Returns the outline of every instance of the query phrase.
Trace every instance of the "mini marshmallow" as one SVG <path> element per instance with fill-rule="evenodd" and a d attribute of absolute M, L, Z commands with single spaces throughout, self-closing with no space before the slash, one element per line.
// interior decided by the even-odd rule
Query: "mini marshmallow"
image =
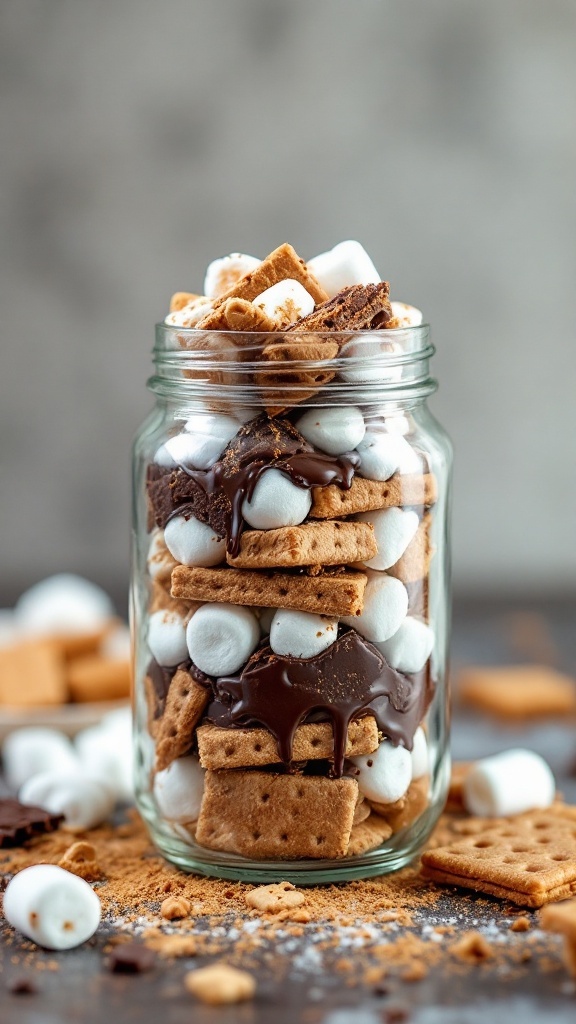
<path fill-rule="evenodd" d="M 78 769 L 79 763 L 70 740 L 62 733 L 54 729 L 42 727 L 27 727 L 12 731 L 4 741 L 2 748 L 3 765 L 7 783 L 12 789 L 17 790 L 31 777 L 45 771 L 73 772 Z"/>
<path fill-rule="evenodd" d="M 270 630 L 270 645 L 274 653 L 280 656 L 306 659 L 315 657 L 331 646 L 337 638 L 338 628 L 338 620 L 334 618 L 327 618 L 319 615 L 287 609 L 279 609 L 274 616 Z"/>
<path fill-rule="evenodd" d="M 165 317 L 164 321 L 167 325 L 176 327 L 191 328 L 195 327 L 197 323 L 213 309 L 213 304 L 207 296 L 198 296 L 190 301 L 179 310 L 175 310 L 171 312 Z"/>
<path fill-rule="evenodd" d="M 427 737 L 422 727 L 418 727 L 414 735 L 413 744 L 413 748 L 411 753 L 412 771 L 412 781 L 421 778 L 427 775 L 429 771 L 429 755 Z"/>
<path fill-rule="evenodd" d="M 404 328 L 420 326 L 423 321 L 423 315 L 421 311 L 415 307 L 405 303 L 397 301 L 391 301 L 391 307 L 393 316 L 400 321 L 399 327 Z"/>
<path fill-rule="evenodd" d="M 74 574 L 62 573 L 47 578 L 33 586 L 21 596 L 15 607 L 16 618 L 19 628 L 28 633 L 77 633 L 97 631 L 103 627 L 114 614 L 113 604 L 104 590 L 87 580 Z"/>
<path fill-rule="evenodd" d="M 381 279 L 371 259 L 366 251 L 358 241 L 348 240 L 338 244 L 328 251 L 320 254 L 307 262 L 308 268 L 331 298 L 338 294 L 342 289 L 355 285 L 378 284 Z"/>
<path fill-rule="evenodd" d="M 361 476 L 374 480 L 383 481 L 388 479 L 395 473 L 416 473 L 421 471 L 421 464 L 417 455 L 405 438 L 399 434 L 393 434 L 367 430 L 366 434 L 356 449 L 361 458 L 361 464 L 358 471 Z"/>
<path fill-rule="evenodd" d="M 55 865 L 37 864 L 24 869 L 17 873 L 8 884 L 3 897 L 4 914 L 9 923 L 29 939 L 46 949 L 63 950 L 74 948 L 89 939 L 97 930 L 101 917 L 101 906 L 99 898 L 92 888 L 84 879 Z"/>
<path fill-rule="evenodd" d="M 111 787 L 99 778 L 93 778 L 76 769 L 75 773 L 45 772 L 29 778 L 19 791 L 19 799 L 22 803 L 39 806 L 53 814 L 63 814 L 65 818 L 65 826 L 74 831 L 94 828 L 107 819 L 115 807 L 115 797 Z"/>
<path fill-rule="evenodd" d="M 148 646 L 154 658 L 160 665 L 170 667 L 187 660 L 188 656 L 186 641 L 186 628 L 183 618 L 175 612 L 160 610 L 149 615 L 148 626 Z"/>
<path fill-rule="evenodd" d="M 323 452 L 335 456 L 351 451 L 361 443 L 365 433 L 365 425 L 361 410 L 355 407 L 335 407 L 331 408 L 318 408 L 310 409 L 297 420 L 295 426 L 307 441 Z"/>
<path fill-rule="evenodd" d="M 133 799 L 131 718 L 130 709 L 126 709 L 128 716 L 122 719 L 122 727 L 119 720 L 114 724 L 105 722 L 82 730 L 75 737 L 75 745 L 83 771 L 89 777 L 98 779 L 113 790 L 115 798 L 120 801 L 129 802 Z"/>
<path fill-rule="evenodd" d="M 463 796 L 464 804 L 469 813 L 477 816 L 496 817 L 519 814 L 532 809 L 549 807 L 554 800 L 556 787 L 554 777 L 546 761 L 536 753 L 528 749 L 514 748 L 494 756 L 485 758 L 475 763 L 465 777 L 463 784 Z"/>
<path fill-rule="evenodd" d="M 258 616 L 262 636 L 269 635 L 274 617 L 276 613 L 276 609 L 272 608 L 260 608 L 256 613 Z"/>
<path fill-rule="evenodd" d="M 402 348 L 400 344 L 385 336 L 386 331 L 379 332 L 370 332 L 374 337 L 363 336 L 352 340 L 344 344 L 340 350 L 339 357 L 352 361 L 352 366 L 345 365 L 339 372 L 339 377 L 347 383 L 396 382 L 402 380 L 402 365 L 388 365 L 390 361 L 402 355 Z"/>
<path fill-rule="evenodd" d="M 182 824 L 196 821 L 199 815 L 204 789 L 204 773 L 197 758 L 192 756 L 177 758 L 169 767 L 155 774 L 153 791 L 156 802 L 161 815 L 172 822 Z"/>
<path fill-rule="evenodd" d="M 401 745 L 395 746 L 388 740 L 383 740 L 375 752 L 367 755 L 357 756 L 350 759 L 359 770 L 357 779 L 360 792 L 371 801 L 387 804 L 397 802 L 406 792 L 412 779 L 412 760 L 410 752 Z"/>
<path fill-rule="evenodd" d="M 217 298 L 233 286 L 244 276 L 257 268 L 261 261 L 254 257 L 243 253 L 234 253 L 216 259 L 209 264 L 207 268 L 204 283 L 204 293 L 210 298 Z"/>
<path fill-rule="evenodd" d="M 217 565 L 225 559 L 226 542 L 225 538 L 219 538 L 210 526 L 200 521 L 193 516 L 187 519 L 183 516 L 173 516 L 166 525 L 164 533 L 165 543 L 170 553 L 178 563 L 188 566 L 207 567 Z"/>
<path fill-rule="evenodd" d="M 190 658 L 201 671 L 212 676 L 222 676 L 236 672 L 244 665 L 256 647 L 260 639 L 260 629 L 256 615 L 247 608 L 226 603 L 208 603 L 201 606 L 190 619 L 186 632 L 186 636 Z"/>
<path fill-rule="evenodd" d="M 242 507 L 242 515 L 246 522 L 255 529 L 274 529 L 286 526 L 299 525 L 306 517 L 311 507 L 312 499 L 310 491 L 295 484 L 283 473 L 276 469 L 266 469 L 259 477 L 250 500 L 244 500 Z"/>
<path fill-rule="evenodd" d="M 423 669 L 432 651 L 434 643 L 434 633 L 431 627 L 413 616 L 407 616 L 403 621 L 395 634 L 387 641 L 377 644 L 378 648 L 384 656 L 389 665 L 401 672 L 408 673 L 416 673 Z"/>
<path fill-rule="evenodd" d="M 408 594 L 405 586 L 401 581 L 384 573 L 367 570 L 368 580 L 364 594 L 364 605 L 362 613 L 358 616 L 352 616 L 342 619 L 345 623 L 354 628 L 371 642 L 383 642 L 395 634 L 406 616 L 408 607 Z"/>
<path fill-rule="evenodd" d="M 313 297 L 309 294 L 300 282 L 287 278 L 278 282 L 258 295 L 252 302 L 281 327 L 283 328 L 295 322 L 300 318 L 313 312 L 315 304 Z"/>
<path fill-rule="evenodd" d="M 355 518 L 359 521 L 372 524 L 374 529 L 374 536 L 378 549 L 377 554 L 363 564 L 376 570 L 384 570 L 394 565 L 405 551 L 417 531 L 419 524 L 418 514 L 414 511 L 396 507 L 381 509 L 359 514 Z"/>
<path fill-rule="evenodd" d="M 237 433 L 241 426 L 238 420 L 232 417 L 213 413 L 196 413 L 186 421 L 183 432 L 167 440 L 157 451 L 154 457 L 156 463 L 169 469 L 179 465 L 192 469 L 207 470 L 216 462 L 230 441 Z"/>

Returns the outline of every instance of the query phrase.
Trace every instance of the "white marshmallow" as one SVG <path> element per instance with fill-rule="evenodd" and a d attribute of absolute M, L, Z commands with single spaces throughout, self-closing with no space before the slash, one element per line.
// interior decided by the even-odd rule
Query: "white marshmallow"
<path fill-rule="evenodd" d="M 63 950 L 74 948 L 89 939 L 97 930 L 101 916 L 101 904 L 98 896 L 87 882 L 78 876 L 55 865 L 37 864 L 24 869 L 17 873 L 7 886 L 3 899 L 4 914 L 9 923 L 29 939 L 46 949 Z"/>
<path fill-rule="evenodd" d="M 117 800 L 127 802 L 133 800 L 131 710 L 127 708 L 128 716 L 114 722 L 104 723 L 87 728 L 78 733 L 75 738 L 75 744 L 84 773 L 89 777 L 99 779 L 108 787 L 112 789 Z"/>
<path fill-rule="evenodd" d="M 160 529 L 156 529 L 152 534 L 147 557 L 147 568 L 149 576 L 153 579 L 170 576 L 174 564 L 174 560 L 167 549 L 164 539 L 164 531 Z"/>
<path fill-rule="evenodd" d="M 367 570 L 368 580 L 364 594 L 364 605 L 362 613 L 358 616 L 350 616 L 342 620 L 355 629 L 371 642 L 383 642 L 395 634 L 406 616 L 408 607 L 408 594 L 403 582 L 384 573 Z"/>
<path fill-rule="evenodd" d="M 434 643 L 434 633 L 431 627 L 413 616 L 407 616 L 403 621 L 395 634 L 386 641 L 376 645 L 384 656 L 389 665 L 401 672 L 414 673 L 421 671 L 430 656 Z"/>
<path fill-rule="evenodd" d="M 381 279 L 371 259 L 366 251 L 358 241 L 348 240 L 338 244 L 328 251 L 320 254 L 307 262 L 308 268 L 331 298 L 343 289 L 358 284 L 363 285 L 380 283 Z"/>
<path fill-rule="evenodd" d="M 100 654 L 107 659 L 128 661 L 131 656 L 131 637 L 129 628 L 123 623 L 118 623 L 112 630 L 105 635 L 100 646 Z"/>
<path fill-rule="evenodd" d="M 514 748 L 497 755 L 480 760 L 471 767 L 463 782 L 463 798 L 466 809 L 473 815 L 491 817 L 514 815 L 536 808 L 545 808 L 551 805 L 555 797 L 555 782 L 554 777 L 546 761 L 533 751 L 521 748 Z"/>
<path fill-rule="evenodd" d="M 182 824 L 196 821 L 199 815 L 204 789 L 204 773 L 197 758 L 192 756 L 186 756 L 175 760 L 165 769 L 155 774 L 153 792 L 159 810 L 162 816 L 171 821 Z"/>
<path fill-rule="evenodd" d="M 270 630 L 270 645 L 274 653 L 281 656 L 307 659 L 314 657 L 322 652 L 332 645 L 337 638 L 338 626 L 338 620 L 334 618 L 328 618 L 318 615 L 299 611 L 284 609 L 279 609 L 274 616 Z"/>
<path fill-rule="evenodd" d="M 383 740 L 374 753 L 350 758 L 359 770 L 357 778 L 360 791 L 370 800 L 379 803 L 394 803 L 406 793 L 412 777 L 412 760 L 410 752 L 400 745 L 395 746 L 388 740 Z"/>
<path fill-rule="evenodd" d="M 160 610 L 149 615 L 148 626 L 148 646 L 155 660 L 162 666 L 174 666 L 188 659 L 186 640 L 186 629 L 184 621 L 177 613 L 165 610 Z"/>
<path fill-rule="evenodd" d="M 186 421 L 183 432 L 167 440 L 157 451 L 154 457 L 156 463 L 167 468 L 172 468 L 178 465 L 199 470 L 207 470 L 216 462 L 232 438 L 238 433 L 241 423 L 233 417 L 211 413 L 196 413 Z"/>
<path fill-rule="evenodd" d="M 280 281 L 264 291 L 252 300 L 253 305 L 258 307 L 281 327 L 285 327 L 295 322 L 301 317 L 306 316 L 314 310 L 315 303 L 313 298 L 299 281 L 287 278 Z"/>
<path fill-rule="evenodd" d="M 66 827 L 74 831 L 93 828 L 106 820 L 114 809 L 115 797 L 112 788 L 100 778 L 93 778 L 76 769 L 75 773 L 46 772 L 30 777 L 21 788 L 18 795 L 21 802 L 41 807 L 53 814 L 64 814 Z"/>
<path fill-rule="evenodd" d="M 243 253 L 233 253 L 216 259 L 209 264 L 207 268 L 204 283 L 204 293 L 210 298 L 217 298 L 238 282 L 242 277 L 256 269 L 260 265 L 261 261 L 254 257 Z"/>
<path fill-rule="evenodd" d="M 402 365 L 389 365 L 390 360 L 403 354 L 400 343 L 385 337 L 386 331 L 371 332 L 372 337 L 364 335 L 351 340 L 343 345 L 338 357 L 353 361 L 353 365 L 346 365 L 338 371 L 340 378 L 349 383 L 359 383 L 382 382 L 390 383 L 400 381 L 403 373 Z"/>
<path fill-rule="evenodd" d="M 426 735 L 422 727 L 418 727 L 414 735 L 413 744 L 413 748 L 411 753 L 412 771 L 412 779 L 415 780 L 423 777 L 427 775 L 430 767 L 429 760 L 429 753 L 427 739 Z"/>
<path fill-rule="evenodd" d="M 2 748 L 4 771 L 8 785 L 13 789 L 17 790 L 30 778 L 40 772 L 50 771 L 73 772 L 80 766 L 70 740 L 62 733 L 54 729 L 42 727 L 26 727 L 12 732 L 5 739 Z"/>
<path fill-rule="evenodd" d="M 261 632 L 263 636 L 270 634 L 272 624 L 276 611 L 274 608 L 260 608 L 256 613 L 258 616 Z"/>
<path fill-rule="evenodd" d="M 47 578 L 33 586 L 21 596 L 15 607 L 16 620 L 19 628 L 28 633 L 77 633 L 97 631 L 114 615 L 113 604 L 104 590 L 87 580 L 74 574 L 62 573 Z"/>
<path fill-rule="evenodd" d="M 421 311 L 415 307 L 405 303 L 397 301 L 391 301 L 392 315 L 400 321 L 399 327 L 403 328 L 420 326 L 423 321 L 423 315 Z"/>
<path fill-rule="evenodd" d="M 331 408 L 318 408 L 310 409 L 297 420 L 295 425 L 297 430 L 313 445 L 322 451 L 334 456 L 349 452 L 356 448 L 361 442 L 365 433 L 365 425 L 361 410 L 355 407 L 335 407 Z"/>
<path fill-rule="evenodd" d="M 200 521 L 193 516 L 187 519 L 183 516 L 173 516 L 166 525 L 164 533 L 166 546 L 171 554 L 178 563 L 189 566 L 206 567 L 217 565 L 225 559 L 226 542 L 225 538 L 219 538 L 210 526 Z"/>
<path fill-rule="evenodd" d="M 250 501 L 244 500 L 242 507 L 242 516 L 249 525 L 256 529 L 271 529 L 300 524 L 306 517 L 311 507 L 312 499 L 310 491 L 295 484 L 283 473 L 276 469 L 266 469 L 258 479 Z"/>
<path fill-rule="evenodd" d="M 357 450 L 361 458 L 361 464 L 358 471 L 361 476 L 375 480 L 384 481 L 390 478 L 395 472 L 406 473 L 416 473 L 421 471 L 421 464 L 417 455 L 405 438 L 399 434 L 392 434 L 367 430 L 363 439 L 357 446 Z"/>
<path fill-rule="evenodd" d="M 186 632 L 186 636 L 190 658 L 200 670 L 211 676 L 221 676 L 233 673 L 242 667 L 256 647 L 260 639 L 260 629 L 256 615 L 247 608 L 226 603 L 208 603 L 201 606 L 190 619 Z"/>
<path fill-rule="evenodd" d="M 378 549 L 377 554 L 363 564 L 376 570 L 384 570 L 394 565 L 403 554 L 416 533 L 419 525 L 419 517 L 415 511 L 396 507 L 381 509 L 359 514 L 355 518 L 359 521 L 372 524 L 374 529 L 374 536 Z"/>
<path fill-rule="evenodd" d="M 197 296 L 180 309 L 168 313 L 164 321 L 168 325 L 176 327 L 191 328 L 195 327 L 197 323 L 213 309 L 213 303 L 205 296 Z"/>

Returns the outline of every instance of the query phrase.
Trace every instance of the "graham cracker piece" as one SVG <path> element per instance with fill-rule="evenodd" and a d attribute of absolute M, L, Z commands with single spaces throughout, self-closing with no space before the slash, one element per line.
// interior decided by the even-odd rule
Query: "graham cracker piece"
<path fill-rule="evenodd" d="M 66 681 L 64 660 L 61 652 L 51 639 L 20 642 L 0 649 L 0 704 L 5 705 L 29 707 L 64 704 L 68 698 L 68 690 Z"/>
<path fill-rule="evenodd" d="M 434 474 L 407 474 L 394 476 L 384 482 L 365 479 L 356 475 L 349 490 L 345 490 L 334 484 L 327 486 L 313 489 L 313 502 L 310 514 L 312 518 L 326 519 L 352 515 L 358 512 L 377 510 L 382 508 L 408 506 L 431 506 L 437 499 L 437 482 Z"/>
<path fill-rule="evenodd" d="M 313 565 L 340 565 L 358 562 L 372 557 L 378 552 L 372 524 L 330 520 L 319 522 L 312 522 L 270 530 L 248 530 L 242 534 L 239 555 L 235 557 L 227 555 L 227 564 L 242 569 L 257 569 Z"/>
<path fill-rule="evenodd" d="M 301 332 L 350 331 L 369 330 L 386 328 L 392 316 L 391 306 L 389 300 L 389 282 L 381 282 L 377 284 L 354 285 L 344 289 L 335 296 L 316 308 L 313 312 L 299 320 L 288 329 L 289 332 Z"/>
<path fill-rule="evenodd" d="M 267 913 L 273 914 L 299 906 L 307 902 L 304 893 L 298 891 L 292 883 L 284 881 L 279 883 L 274 883 L 254 888 L 244 895 L 245 902 L 251 908 Z"/>
<path fill-rule="evenodd" d="M 219 298 L 218 304 L 223 303 L 228 299 L 233 297 L 251 300 L 278 282 L 285 279 L 293 279 L 299 281 L 314 299 L 315 303 L 323 303 L 327 300 L 328 296 L 315 277 L 308 269 L 304 260 L 299 257 L 292 246 L 287 243 L 283 243 L 263 260 L 258 267 L 248 273 L 241 278 Z"/>
<path fill-rule="evenodd" d="M 347 850 L 345 856 L 353 856 L 361 854 L 380 845 L 384 841 L 392 834 L 392 830 L 390 826 L 386 821 L 375 814 L 371 814 L 365 820 L 353 826 L 351 832 Z"/>
<path fill-rule="evenodd" d="M 544 930 L 560 934 L 564 937 L 564 962 L 571 975 L 576 977 L 576 899 L 572 899 L 557 904 L 544 907 L 540 914 L 540 924 Z"/>
<path fill-rule="evenodd" d="M 89 655 L 72 660 L 67 667 L 67 681 L 71 700 L 80 703 L 115 700 L 119 700 L 128 697 L 130 692 L 131 672 L 129 660 L 103 657 L 99 655 Z"/>
<path fill-rule="evenodd" d="M 354 826 L 363 822 L 373 813 L 369 803 L 360 792 L 358 795 L 358 800 L 355 808 L 353 820 L 353 826 Z"/>
<path fill-rule="evenodd" d="M 458 692 L 463 703 L 508 719 L 521 719 L 572 714 L 576 713 L 576 685 L 573 679 L 549 667 L 529 664 L 525 665 L 486 667 L 468 667 L 460 673 L 458 681 Z"/>
<path fill-rule="evenodd" d="M 209 724 L 202 724 L 196 731 L 201 767 L 211 769 L 229 769 L 278 763 L 280 759 L 277 744 L 273 735 L 264 728 L 224 728 Z M 299 725 L 294 736 L 292 761 L 297 762 L 330 758 L 333 754 L 334 747 L 332 726 L 328 721 Z M 371 753 L 378 748 L 378 729 L 374 718 L 370 715 L 350 723 L 348 730 L 345 755 L 349 757 Z"/>
<path fill-rule="evenodd" d="M 240 605 L 294 609 L 328 615 L 346 616 L 360 614 L 363 606 L 363 597 L 367 579 L 364 573 L 347 570 L 334 574 L 322 573 L 315 576 L 297 575 L 273 572 L 261 572 L 228 568 L 206 569 L 179 565 L 172 571 L 172 596 L 179 599 L 207 602 L 227 602 Z"/>
<path fill-rule="evenodd" d="M 449 845 L 426 851 L 422 856 L 423 876 L 443 884 L 455 885 L 494 895 L 521 906 L 536 907 L 572 896 L 576 891 L 576 819 L 555 806 L 549 809 L 529 812 L 516 817 L 494 821 L 483 830 L 458 838 Z"/>
<path fill-rule="evenodd" d="M 334 779 L 316 776 L 280 775 L 266 772 L 238 770 L 234 771 L 206 772 L 204 793 L 196 833 L 196 842 L 209 848 L 238 854 L 257 860 L 271 859 L 334 858 L 344 856 L 347 850 L 358 793 L 357 781 L 349 777 Z"/>
<path fill-rule="evenodd" d="M 431 561 L 435 553 L 435 549 L 430 540 L 431 513 L 426 513 L 423 517 L 414 536 L 397 562 L 387 570 L 387 573 L 406 583 L 413 583 L 425 578 L 428 574 Z"/>
<path fill-rule="evenodd" d="M 412 781 L 405 795 L 397 801 L 391 804 L 381 804 L 370 800 L 372 809 L 389 823 L 392 832 L 396 833 L 413 823 L 423 812 L 429 804 L 429 793 L 430 781 L 427 775 L 423 777 Z"/>
<path fill-rule="evenodd" d="M 170 301 L 169 312 L 174 312 L 179 311 L 185 307 L 190 302 L 201 298 L 201 296 L 197 294 L 180 291 L 173 294 Z M 207 298 L 206 301 L 210 301 Z"/>
<path fill-rule="evenodd" d="M 226 298 L 197 323 L 197 330 L 216 331 L 230 331 L 251 333 L 256 332 L 264 333 L 277 332 L 278 328 L 276 321 L 271 318 L 260 308 L 243 298 Z M 229 339 L 228 346 L 240 347 L 237 340 Z M 248 338 L 239 344 L 254 345 L 254 339 Z"/>
<path fill-rule="evenodd" d="M 175 760 L 189 750 L 192 742 L 192 733 L 200 719 L 209 700 L 211 692 L 208 688 L 200 684 L 184 669 L 178 668 L 169 686 L 163 715 L 156 723 L 156 756 L 155 767 L 157 771 L 164 770 Z"/>
<path fill-rule="evenodd" d="M 267 370 L 262 370 L 255 375 L 254 382 L 258 387 L 266 389 L 264 396 L 264 405 L 269 415 L 274 416 L 314 396 L 322 387 L 333 379 L 336 371 L 328 366 L 293 367 L 285 364 L 293 362 L 325 363 L 335 358 L 339 350 L 338 342 L 326 339 L 305 337 L 300 340 L 295 334 L 291 340 L 276 340 L 267 344 L 262 351 L 262 359 L 276 365 Z"/>

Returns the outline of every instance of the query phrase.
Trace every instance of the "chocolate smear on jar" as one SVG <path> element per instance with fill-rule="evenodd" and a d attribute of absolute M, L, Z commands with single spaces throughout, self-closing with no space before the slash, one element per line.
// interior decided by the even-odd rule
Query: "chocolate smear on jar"
<path fill-rule="evenodd" d="M 291 764 L 294 734 L 299 725 L 310 719 L 331 721 L 334 735 L 334 764 L 332 774 L 337 778 L 343 774 L 347 733 L 350 722 L 370 714 L 375 717 L 380 732 L 393 742 L 412 749 L 414 734 L 433 696 L 433 685 L 426 671 L 413 676 L 403 675 L 389 666 L 381 653 L 355 630 L 349 628 L 324 653 L 310 659 L 277 656 L 268 645 L 254 653 L 239 676 L 220 678 L 214 684 L 215 699 L 208 705 L 205 719 L 223 728 L 257 725 L 265 727 L 276 739 L 280 760 L 285 764 Z"/>

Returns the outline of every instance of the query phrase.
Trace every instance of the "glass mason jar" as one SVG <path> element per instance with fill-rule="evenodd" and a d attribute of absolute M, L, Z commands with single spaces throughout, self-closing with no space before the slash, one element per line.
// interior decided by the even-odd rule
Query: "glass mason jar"
<path fill-rule="evenodd" d="M 451 446 L 425 402 L 437 387 L 428 370 L 433 351 L 427 326 L 350 333 L 254 335 L 178 328 L 157 326 L 154 375 L 148 383 L 158 402 L 135 440 L 133 564 L 131 610 L 135 643 L 134 703 L 137 802 L 155 843 L 167 858 L 186 870 L 227 878 L 257 881 L 290 879 L 300 884 L 342 881 L 391 871 L 408 863 L 424 844 L 444 805 L 449 772 L 446 662 L 450 613 L 448 523 Z"/>

